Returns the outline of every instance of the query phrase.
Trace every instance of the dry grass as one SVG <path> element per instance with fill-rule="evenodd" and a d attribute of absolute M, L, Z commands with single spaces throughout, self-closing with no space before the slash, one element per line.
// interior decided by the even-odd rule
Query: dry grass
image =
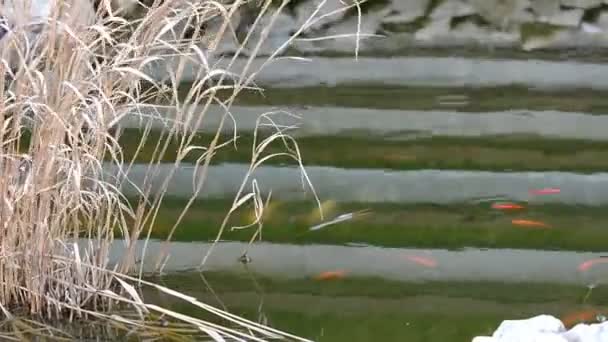
<path fill-rule="evenodd" d="M 166 153 L 176 153 L 175 169 L 191 151 L 204 151 L 197 164 L 199 177 L 193 180 L 193 198 L 204 189 L 207 168 L 219 145 L 219 134 L 206 146 L 192 145 L 194 131 L 182 128 L 203 126 L 207 106 L 218 103 L 227 109 L 221 124 L 231 124 L 229 108 L 241 90 L 252 87 L 257 70 L 242 69 L 235 75 L 229 68 L 216 68 L 219 43 L 234 40 L 234 25 L 242 0 L 229 4 L 212 1 L 178 0 L 153 3 L 140 18 L 128 21 L 115 13 L 107 13 L 109 1 L 102 2 L 98 13 L 87 12 L 88 0 L 57 1 L 49 16 L 33 26 L 24 8 L 13 9 L 11 32 L 1 40 L 3 62 L 0 71 L 9 76 L 0 80 L 0 141 L 2 148 L 0 155 L 0 277 L 0 310 L 22 333 L 25 321 L 16 319 L 15 314 L 23 312 L 46 321 L 56 319 L 97 318 L 113 322 L 129 330 L 147 328 L 146 317 L 158 315 L 187 324 L 215 339 L 262 340 L 269 338 L 299 338 L 243 319 L 202 303 L 193 298 L 143 280 L 135 260 L 151 256 L 135 254 L 135 244 L 146 242 L 154 222 L 171 174 L 159 188 L 151 183 L 140 184 L 141 198 L 137 206 L 130 206 L 120 192 L 120 185 L 130 181 L 124 177 L 133 161 L 124 159 L 116 139 L 120 134 L 120 120 L 128 115 L 137 115 L 144 104 L 161 103 L 174 108 L 181 114 L 158 141 L 148 170 L 151 176 Z M 138 290 L 138 286 L 149 286 L 171 295 L 230 323 L 227 327 L 180 314 L 145 302 Z M 267 1 L 260 7 L 259 15 L 242 44 L 237 44 L 233 60 L 244 54 L 251 60 L 257 55 L 263 41 L 272 29 L 273 19 L 287 5 L 285 0 L 277 9 Z M 252 152 L 251 171 L 270 157 L 281 155 L 300 161 L 297 145 L 287 134 L 289 127 L 275 127 L 275 134 L 255 143 Z M 230 212 L 248 202 L 254 201 L 257 209 L 254 225 L 260 229 L 265 204 L 254 180 L 244 179 Z M 126 257 L 115 264 L 109 264 L 110 247 L 114 241 L 113 230 L 117 225 L 124 232 Z M 177 97 L 179 82 L 186 66 L 200 76 L 183 100 Z M 151 65 L 172 65 L 162 83 L 148 75 Z M 266 146 L 277 139 L 283 141 L 286 150 L 278 154 L 262 155 Z M 32 138 L 25 155 L 20 155 L 19 137 L 26 131 L 31 132 Z M 273 114 L 267 113 L 259 118 L 260 125 L 273 126 Z M 139 314 L 135 317 L 120 316 L 114 311 L 126 307 Z M 177 137 L 181 141 L 177 150 L 168 151 L 169 142 Z M 215 92 L 232 90 L 232 96 L 219 100 Z M 107 174 L 107 166 L 117 167 L 121 172 Z M 259 29 L 261 16 L 272 18 Z M 75 243 L 79 237 L 86 237 L 87 243 Z M 25 324 L 32 331 L 40 331 L 32 324 Z M 316 20 L 314 12 L 306 26 Z M 157 265 L 161 268 L 164 258 L 162 254 Z M 194 29 L 188 31 L 186 21 Z M 111 161 L 102 163 L 109 155 Z"/>

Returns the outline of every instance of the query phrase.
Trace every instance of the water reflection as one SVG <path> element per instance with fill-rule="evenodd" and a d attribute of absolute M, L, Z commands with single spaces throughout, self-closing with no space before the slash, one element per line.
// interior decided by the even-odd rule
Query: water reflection
<path fill-rule="evenodd" d="M 221 242 L 216 246 L 203 267 L 204 271 L 221 271 L 241 273 L 245 271 L 280 279 L 292 279 L 313 278 L 322 272 L 334 270 L 345 270 L 349 277 L 374 277 L 394 281 L 418 282 L 425 281 L 484 281 L 510 283 L 548 283 L 578 285 L 583 287 L 590 283 L 596 283 L 608 275 L 608 267 L 597 266 L 585 272 L 579 271 L 579 266 L 586 261 L 602 257 L 608 253 L 600 253 L 565 251 L 544 251 L 509 249 L 485 249 L 465 248 L 458 250 L 368 247 L 360 247 L 325 245 L 292 245 L 288 244 Z M 165 250 L 161 241 L 150 241 L 147 246 L 145 262 L 141 265 L 145 272 L 154 272 L 156 264 L 156 257 L 163 251 L 170 251 L 163 269 L 164 273 L 197 269 L 210 247 L 211 243 L 185 243 L 171 242 Z M 125 251 L 123 243 L 116 240 L 111 249 L 111 258 L 116 261 Z M 412 257 L 432 259 L 435 267 L 412 261 Z M 245 253 L 252 259 L 245 267 L 238 258 Z M 144 243 L 139 243 L 136 254 L 141 255 Z"/>
<path fill-rule="evenodd" d="M 310 166 L 305 170 L 320 197 L 344 202 L 407 203 L 428 203 L 449 204 L 473 200 L 480 197 L 495 196 L 499 195 L 517 201 L 530 201 L 536 203 L 556 203 L 588 205 L 599 205 L 608 203 L 608 173 L 583 174 L 564 172 L 495 172 L 444 170 L 390 171 L 379 169 L 346 169 L 330 167 Z M 301 170 L 295 167 L 260 166 L 251 176 L 256 179 L 263 192 L 272 191 L 274 199 L 301 200 L 311 197 L 311 190 L 306 184 L 302 184 Z M 249 169 L 247 164 L 227 163 L 208 167 L 208 180 L 197 198 L 229 198 L 238 192 L 240 183 L 234 180 L 242 180 Z M 161 184 L 175 167 L 171 164 L 160 164 L 157 168 L 149 169 L 147 165 L 135 164 L 127 174 L 131 182 L 139 187 L 146 183 L 154 189 L 161 189 Z M 202 170 L 193 165 L 183 164 L 170 179 L 167 196 L 187 198 L 193 194 L 193 180 L 198 179 Z M 541 187 L 552 187 L 561 189 L 561 193 L 542 197 L 531 195 L 529 190 Z M 130 184 L 125 184 L 122 189 L 127 196 L 136 196 L 139 192 Z M 109 165 L 106 169 L 109 174 L 117 174 L 119 168 Z"/>

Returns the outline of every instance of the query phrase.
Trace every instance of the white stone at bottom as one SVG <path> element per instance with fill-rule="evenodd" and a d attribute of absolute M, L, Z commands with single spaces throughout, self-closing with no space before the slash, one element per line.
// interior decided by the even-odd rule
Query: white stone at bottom
<path fill-rule="evenodd" d="M 506 320 L 502 322 L 492 336 L 479 336 L 474 338 L 472 342 L 604 342 L 608 341 L 608 322 L 586 325 L 588 324 L 578 324 L 571 329 L 566 331 L 562 322 L 558 319 L 549 315 L 540 315 L 528 319 L 518 320 Z"/>

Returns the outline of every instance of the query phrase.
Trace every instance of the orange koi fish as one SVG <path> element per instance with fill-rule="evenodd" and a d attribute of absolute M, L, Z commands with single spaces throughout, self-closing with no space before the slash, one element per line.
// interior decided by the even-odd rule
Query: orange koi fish
<path fill-rule="evenodd" d="M 434 260 L 430 258 L 419 256 L 407 256 L 406 258 L 410 261 L 419 265 L 430 268 L 434 268 L 437 267 L 438 263 Z"/>
<path fill-rule="evenodd" d="M 538 228 L 550 228 L 549 225 L 548 225 L 543 222 L 530 220 L 520 219 L 514 219 L 511 224 L 525 227 Z"/>
<path fill-rule="evenodd" d="M 585 322 L 590 323 L 599 321 L 599 318 L 604 316 L 604 312 L 597 309 L 591 309 L 587 310 L 578 311 L 566 314 L 561 320 L 565 327 L 571 327 L 579 323 Z"/>
<path fill-rule="evenodd" d="M 337 270 L 333 271 L 325 271 L 320 273 L 314 277 L 314 279 L 319 281 L 326 280 L 335 280 L 344 278 L 346 276 L 347 272 L 343 270 Z"/>
<path fill-rule="evenodd" d="M 525 207 L 521 205 L 513 203 L 508 202 L 506 203 L 496 203 L 492 204 L 492 208 L 494 209 L 503 210 L 515 210 L 524 209 Z"/>
<path fill-rule="evenodd" d="M 558 188 L 545 188 L 541 189 L 536 189 L 530 190 L 530 194 L 535 195 L 541 195 L 556 194 L 561 192 L 562 191 Z"/>
<path fill-rule="evenodd" d="M 606 263 L 608 262 L 608 258 L 597 258 L 589 260 L 588 260 L 582 263 L 578 266 L 578 270 L 582 272 L 588 270 L 596 264 L 601 263 Z"/>

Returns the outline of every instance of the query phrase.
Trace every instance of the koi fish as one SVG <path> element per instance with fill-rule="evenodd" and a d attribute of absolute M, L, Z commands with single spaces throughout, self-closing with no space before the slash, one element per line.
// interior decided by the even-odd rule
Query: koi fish
<path fill-rule="evenodd" d="M 419 256 L 407 256 L 407 259 L 412 262 L 422 266 L 430 268 L 434 268 L 437 267 L 438 263 L 434 260 L 430 258 Z"/>
<path fill-rule="evenodd" d="M 320 273 L 313 278 L 318 281 L 330 280 L 334 280 L 341 279 L 345 277 L 347 273 L 343 270 L 337 270 L 333 271 L 325 271 Z"/>
<path fill-rule="evenodd" d="M 594 258 L 596 259 L 591 259 L 584 262 L 579 265 L 578 268 L 579 271 L 583 272 L 588 270 L 596 264 L 601 263 L 606 263 L 608 262 L 608 258 Z"/>
<path fill-rule="evenodd" d="M 535 195 L 541 195 L 556 194 L 561 192 L 562 191 L 558 188 L 545 188 L 541 189 L 536 189 L 530 190 L 530 194 Z"/>
<path fill-rule="evenodd" d="M 549 228 L 549 226 L 543 222 L 530 220 L 520 219 L 516 219 L 512 220 L 512 225 L 515 225 L 527 227 L 540 228 Z"/>
<path fill-rule="evenodd" d="M 492 206 L 493 209 L 504 210 L 515 210 L 524 209 L 525 207 L 521 205 L 513 203 L 496 203 L 492 204 Z"/>
<path fill-rule="evenodd" d="M 578 311 L 571 313 L 565 315 L 561 320 L 565 327 L 569 327 L 573 326 L 579 323 L 586 322 L 596 322 L 601 320 L 604 316 L 602 311 L 595 309 L 590 309 L 588 310 Z"/>

